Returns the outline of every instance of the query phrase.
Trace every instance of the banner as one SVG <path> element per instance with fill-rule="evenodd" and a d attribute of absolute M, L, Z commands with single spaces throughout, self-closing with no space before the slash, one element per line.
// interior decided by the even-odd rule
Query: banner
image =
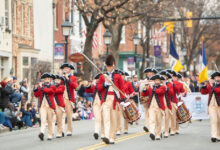
<path fill-rule="evenodd" d="M 161 56 L 161 46 L 157 45 L 155 46 L 154 47 L 154 56 L 157 57 Z"/>
<path fill-rule="evenodd" d="M 127 58 L 128 70 L 131 71 L 135 70 L 135 62 L 134 57 L 130 56 L 128 57 Z"/>
<path fill-rule="evenodd" d="M 189 110 L 192 116 L 192 119 L 209 119 L 209 117 L 207 113 L 208 99 L 208 95 L 202 95 L 201 93 L 197 92 L 193 93 L 188 93 L 186 97 L 183 97 L 181 98 L 184 102 L 186 106 Z"/>
<path fill-rule="evenodd" d="M 60 43 L 56 43 L 54 49 L 54 59 L 57 60 L 63 60 L 64 58 L 64 44 Z"/>

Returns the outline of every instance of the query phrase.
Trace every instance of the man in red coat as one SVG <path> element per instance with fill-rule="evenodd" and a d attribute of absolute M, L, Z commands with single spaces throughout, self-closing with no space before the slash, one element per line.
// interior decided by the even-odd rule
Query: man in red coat
<path fill-rule="evenodd" d="M 159 74 L 160 74 L 165 78 L 165 82 L 164 83 L 167 88 L 166 89 L 164 101 L 165 107 L 166 107 L 165 111 L 165 115 L 164 132 L 164 138 L 168 138 L 169 134 L 169 128 L 171 119 L 172 111 L 172 101 L 174 92 L 173 91 L 173 86 L 170 80 L 172 79 L 171 73 L 170 75 L 169 73 L 165 71 L 161 71 Z M 176 128 L 172 129 L 170 130 L 172 131 L 176 130 L 174 129 Z"/>
<path fill-rule="evenodd" d="M 64 96 L 65 104 L 65 108 L 67 116 L 67 136 L 72 136 L 72 119 L 73 109 L 75 106 L 75 97 L 74 93 L 76 88 L 77 88 L 78 84 L 77 83 L 77 78 L 73 75 L 71 74 L 71 70 L 74 70 L 74 66 L 68 63 L 65 63 L 61 65 L 60 69 L 64 70 L 63 71 L 63 76 L 65 79 L 64 83 L 65 87 Z"/>
<path fill-rule="evenodd" d="M 97 74 L 95 77 L 96 83 L 94 84 L 96 84 L 94 88 L 92 88 L 90 92 L 94 93 L 93 94 L 93 99 L 94 99 L 93 103 L 93 107 L 94 121 L 95 130 L 93 135 L 96 140 L 99 138 L 99 134 L 101 130 L 101 138 L 104 138 L 103 118 L 102 114 L 101 105 L 102 107 L 101 102 L 101 101 L 104 96 L 105 93 L 104 92 L 100 93 L 97 89 L 97 85 L 99 78 L 101 75 L 102 74 Z"/>
<path fill-rule="evenodd" d="M 54 96 L 56 104 L 56 112 L 57 128 L 57 136 L 55 137 L 60 138 L 63 136 L 64 136 L 64 132 L 62 131 L 64 131 L 65 123 L 65 104 L 63 96 L 65 90 L 65 86 L 61 83 L 61 81 L 63 82 L 65 81 L 64 77 L 63 77 L 59 75 L 55 75 L 55 80 L 54 78 L 56 88 L 55 90 L 55 94 Z"/>
<path fill-rule="evenodd" d="M 164 111 L 165 111 L 164 97 L 166 90 L 166 86 L 162 85 L 161 86 L 161 81 L 164 80 L 165 80 L 164 77 L 158 74 L 157 74 L 150 78 L 150 80 L 154 80 L 154 83 L 156 83 L 152 86 L 147 85 L 142 93 L 142 96 L 149 96 L 149 100 L 148 104 L 149 110 L 149 122 L 150 138 L 154 141 L 156 136 L 156 140 L 160 140 L 161 138 L 162 132 L 161 134 L 162 122 L 162 118 L 165 113 Z"/>
<path fill-rule="evenodd" d="M 153 85 L 154 83 L 154 81 L 151 81 L 150 78 L 154 76 L 158 71 L 154 68 L 146 68 L 144 71 L 144 72 L 146 75 L 146 79 L 144 80 L 144 84 L 146 84 L 142 87 L 145 87 L 145 85 Z M 148 129 L 149 123 L 149 119 L 148 106 L 147 104 L 143 104 L 144 106 L 145 117 L 145 121 L 143 129 L 146 133 L 147 132 L 149 131 Z"/>
<path fill-rule="evenodd" d="M 201 93 L 207 95 L 205 94 L 209 94 L 208 103 L 208 112 L 210 117 L 211 127 L 211 141 L 213 142 L 220 141 L 220 72 L 216 72 L 211 75 L 211 79 L 215 80 L 214 81 L 214 83 L 208 84 L 210 83 L 206 81 L 204 85 L 201 89 Z"/>
<path fill-rule="evenodd" d="M 97 90 L 101 93 L 104 92 L 104 96 L 102 99 L 102 109 L 104 125 L 104 136 L 103 141 L 107 144 L 114 144 L 116 129 L 116 104 L 120 99 L 120 103 L 121 102 L 125 101 L 124 96 L 124 95 L 120 93 L 117 89 L 115 89 L 109 80 L 111 80 L 115 85 L 115 86 L 123 92 L 124 91 L 123 86 L 124 88 L 124 83 L 122 78 L 121 75 L 114 70 L 115 66 L 115 60 L 113 56 L 112 55 L 108 55 L 105 62 L 107 70 L 107 73 L 103 75 L 100 76 L 97 86 Z"/>
<path fill-rule="evenodd" d="M 44 136 L 47 123 L 48 125 L 48 140 L 52 140 L 53 136 L 53 129 L 54 125 L 53 124 L 55 116 L 55 110 L 56 108 L 54 98 L 55 88 L 57 88 L 53 85 L 51 85 L 51 83 L 52 75 L 48 73 L 44 73 L 41 77 L 42 80 L 43 78 L 43 84 L 42 86 L 40 82 L 38 85 L 35 85 L 34 92 L 34 96 L 39 98 L 39 104 L 40 110 L 39 108 L 41 123 L 40 133 L 39 136 L 40 140 L 44 141 Z"/>

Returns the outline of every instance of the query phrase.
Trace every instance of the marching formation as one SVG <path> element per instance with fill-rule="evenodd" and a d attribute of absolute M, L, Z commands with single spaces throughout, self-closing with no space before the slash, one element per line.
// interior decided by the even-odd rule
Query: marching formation
<path fill-rule="evenodd" d="M 137 108 L 141 104 L 144 108 L 144 116 L 145 122 L 143 128 L 144 132 L 149 132 L 149 136 L 151 140 L 160 140 L 163 138 L 167 138 L 170 136 L 175 136 L 179 134 L 179 124 L 187 122 L 191 120 L 191 116 L 189 112 L 181 98 L 186 96 L 189 91 L 182 81 L 182 75 L 172 70 L 165 70 L 159 71 L 153 68 L 149 68 L 145 69 L 146 79 L 138 81 L 137 75 L 132 76 L 132 81 L 125 80 L 129 74 L 115 67 L 115 60 L 112 55 L 108 55 L 105 62 L 107 71 L 105 72 L 98 70 L 100 73 L 95 76 L 95 82 L 86 89 L 89 93 L 93 93 L 93 97 L 94 131 L 93 135 L 96 140 L 100 137 L 105 144 L 114 144 L 116 136 L 122 134 L 122 119 L 124 119 L 124 134 L 129 134 L 129 124 L 139 124 L 140 114 Z M 77 78 L 71 74 L 71 70 L 75 70 L 71 64 L 65 63 L 59 68 L 62 69 L 62 75 L 53 75 L 45 72 L 41 77 L 43 82 L 36 85 L 34 89 L 34 95 L 39 98 L 40 117 L 42 121 L 39 137 L 43 141 L 46 127 L 48 123 L 48 134 L 47 139 L 52 140 L 55 128 L 55 123 L 57 123 L 57 128 L 56 137 L 61 139 L 64 135 L 71 136 L 72 134 L 72 117 L 75 100 L 74 92 L 77 87 Z M 209 113 L 211 120 L 211 141 L 215 142 L 220 140 L 220 72 L 216 72 L 210 77 L 213 79 L 213 83 L 205 82 L 201 89 L 201 94 L 209 94 Z M 67 118 L 67 130 L 65 134 L 65 118 Z"/>

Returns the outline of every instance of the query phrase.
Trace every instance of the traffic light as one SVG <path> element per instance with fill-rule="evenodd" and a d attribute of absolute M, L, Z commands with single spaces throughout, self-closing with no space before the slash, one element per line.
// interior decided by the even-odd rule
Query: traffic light
<path fill-rule="evenodd" d="M 192 20 L 187 20 L 186 23 L 186 27 L 191 28 L 192 28 Z M 192 13 L 193 12 L 190 11 L 186 12 L 186 18 L 192 18 Z"/>
<path fill-rule="evenodd" d="M 164 26 L 166 26 L 166 29 L 169 34 L 172 34 L 174 31 L 174 22 L 164 22 Z"/>

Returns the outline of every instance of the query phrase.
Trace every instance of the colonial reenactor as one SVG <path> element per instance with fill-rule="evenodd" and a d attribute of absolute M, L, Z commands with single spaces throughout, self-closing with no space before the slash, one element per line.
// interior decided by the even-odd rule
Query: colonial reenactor
<path fill-rule="evenodd" d="M 48 73 L 44 73 L 41 77 L 42 80 L 43 78 L 43 85 L 40 84 L 36 85 L 35 84 L 34 93 L 35 97 L 38 97 L 39 99 L 39 104 L 40 110 L 39 108 L 41 123 L 40 133 L 39 136 L 40 140 L 44 141 L 44 136 L 47 123 L 48 125 L 48 140 L 52 140 L 53 136 L 53 125 L 55 114 L 55 110 L 56 108 L 54 98 L 55 88 L 57 88 L 53 85 L 51 85 L 52 75 Z"/>
<path fill-rule="evenodd" d="M 213 142 L 220 141 L 220 72 L 215 72 L 211 75 L 211 79 L 215 80 L 213 84 L 209 84 L 209 82 L 207 81 L 205 82 L 203 87 L 201 89 L 201 93 L 204 94 L 209 94 L 208 103 L 208 113 L 210 117 L 211 127 L 211 141 Z"/>
<path fill-rule="evenodd" d="M 91 88 L 94 90 L 93 93 L 94 100 L 93 103 L 93 111 L 95 124 L 94 127 L 95 125 L 95 130 L 93 135 L 96 140 L 100 137 L 99 136 L 100 130 L 101 132 L 101 138 L 104 138 L 104 135 L 103 120 L 102 112 L 101 105 L 102 107 L 101 102 L 103 96 L 104 96 L 103 92 L 101 93 L 97 90 L 97 86 L 98 80 L 101 74 L 97 74 L 95 77 L 96 83 L 95 88 Z"/>
<path fill-rule="evenodd" d="M 161 138 L 162 118 L 164 114 L 165 108 L 164 99 L 164 95 L 166 91 L 166 87 L 163 85 L 161 85 L 161 81 L 164 80 L 165 80 L 164 77 L 158 74 L 157 74 L 150 78 L 150 80 L 154 80 L 154 84 L 155 83 L 153 86 L 147 85 L 142 93 L 142 96 L 149 96 L 148 106 L 149 108 L 149 124 L 150 138 L 153 140 L 160 140 Z"/>
<path fill-rule="evenodd" d="M 174 91 L 172 103 L 172 108 L 171 125 L 171 134 L 169 135 L 174 136 L 175 134 L 179 134 L 178 129 L 179 127 L 176 120 L 177 120 L 176 112 L 177 110 L 177 103 L 179 102 L 180 98 L 180 94 L 183 93 L 184 93 L 183 95 L 185 95 L 185 90 L 184 91 L 183 84 L 178 81 L 182 76 L 178 73 L 172 70 L 168 70 L 166 71 L 170 73 L 171 74 L 172 74 L 173 90 Z"/>
<path fill-rule="evenodd" d="M 64 96 L 65 104 L 65 108 L 67 116 L 67 136 L 72 136 L 72 118 L 73 110 L 75 106 L 75 97 L 74 92 L 78 85 L 77 84 L 77 78 L 73 75 L 71 74 L 71 70 L 74 70 L 74 66 L 68 63 L 65 63 L 61 65 L 60 69 L 64 70 L 63 71 L 63 76 L 65 79 L 64 83 L 65 87 Z"/>
<path fill-rule="evenodd" d="M 57 128 L 57 134 L 56 138 L 62 138 L 60 137 L 64 136 L 64 132 L 62 131 L 64 131 L 65 123 L 65 104 L 63 96 L 65 89 L 65 85 L 64 87 L 63 83 L 65 80 L 65 78 L 59 75 L 55 75 L 55 86 L 56 86 L 54 98 L 55 98 L 56 106 L 56 112 Z"/>
<path fill-rule="evenodd" d="M 152 85 L 155 83 L 149 79 L 157 73 L 157 70 L 153 68 L 146 68 L 144 71 L 145 75 L 146 73 L 146 78 L 144 84 L 145 84 L 144 86 L 145 88 L 145 85 Z M 146 132 L 150 131 L 148 129 L 149 123 L 149 119 L 148 108 L 147 104 L 144 104 L 145 119 L 144 127 L 143 128 L 145 132 Z"/>
<path fill-rule="evenodd" d="M 172 110 L 173 93 L 173 86 L 170 80 L 172 79 L 172 77 L 169 73 L 165 71 L 162 71 L 158 74 L 160 74 L 165 78 L 165 82 L 164 83 L 167 88 L 166 89 L 164 100 L 165 100 L 164 105 L 165 103 L 165 115 L 164 132 L 164 138 L 168 138 L 169 134 L 170 120 L 171 120 Z M 176 128 L 172 129 L 170 130 L 172 131 L 176 130 L 174 129 Z"/>
<path fill-rule="evenodd" d="M 116 105 L 117 101 L 123 102 L 125 99 L 124 95 L 120 93 L 114 88 L 110 81 L 107 80 L 110 79 L 115 85 L 115 86 L 123 92 L 123 80 L 120 74 L 116 72 L 115 73 L 114 67 L 115 69 L 115 60 L 113 56 L 112 55 L 108 55 L 105 62 L 106 63 L 107 73 L 103 75 L 100 76 L 97 87 L 98 91 L 102 93 L 103 92 L 105 93 L 103 98 L 102 99 L 102 109 L 104 125 L 104 137 L 102 140 L 107 144 L 114 144 L 116 129 Z"/>

